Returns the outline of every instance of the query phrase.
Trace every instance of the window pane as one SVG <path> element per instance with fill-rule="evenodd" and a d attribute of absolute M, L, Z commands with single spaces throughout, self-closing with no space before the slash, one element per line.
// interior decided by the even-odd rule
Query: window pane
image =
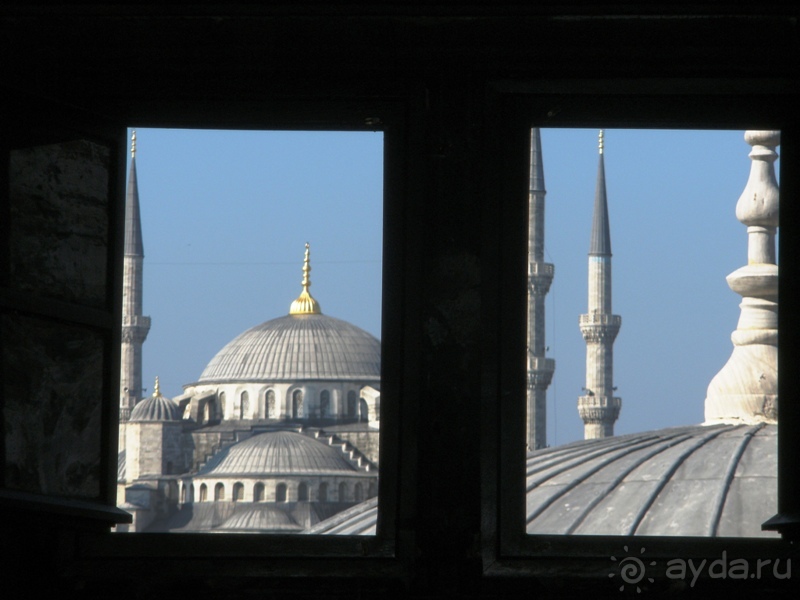
<path fill-rule="evenodd" d="M 303 533 L 348 508 L 357 512 L 364 493 L 335 498 L 327 491 L 341 485 L 360 490 L 377 484 L 379 460 L 380 345 L 383 135 L 379 132 L 251 132 L 139 129 L 134 137 L 135 153 L 129 163 L 121 388 L 119 505 L 136 514 L 132 531 L 215 531 L 257 533 Z M 198 500 L 191 494 L 164 496 L 169 480 L 201 487 Z"/>
<path fill-rule="evenodd" d="M 526 490 L 526 531 L 532 534 L 747 536 L 776 535 L 761 531 L 761 524 L 777 512 L 777 256 L 778 197 L 777 168 L 780 132 L 597 130 L 533 130 L 530 193 L 528 381 L 529 430 Z"/>

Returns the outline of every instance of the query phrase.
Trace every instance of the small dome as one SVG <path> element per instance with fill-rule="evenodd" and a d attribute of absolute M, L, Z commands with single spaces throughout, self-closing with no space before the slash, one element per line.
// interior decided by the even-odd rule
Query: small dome
<path fill-rule="evenodd" d="M 351 474 L 358 470 L 343 455 L 339 447 L 329 446 L 303 434 L 290 431 L 273 431 L 256 435 L 223 450 L 216 454 L 199 472 L 199 476 L 267 476 L 305 474 L 340 473 Z"/>
<path fill-rule="evenodd" d="M 345 321 L 320 314 L 295 314 L 267 321 L 242 333 L 220 350 L 208 364 L 200 376 L 199 383 L 215 383 L 257 381 L 339 380 L 380 380 L 380 341 L 369 333 Z"/>
<path fill-rule="evenodd" d="M 777 513 L 777 425 L 761 424 L 753 425 L 702 425 L 674 428 L 595 440 L 588 440 L 532 452 L 527 458 L 526 527 L 528 534 L 650 535 L 755 537 L 777 535 L 761 530 L 761 524 Z"/>
<path fill-rule="evenodd" d="M 231 532 L 279 532 L 294 533 L 300 531 L 304 528 L 294 521 L 288 513 L 272 505 L 266 504 L 237 505 L 237 511 L 215 530 Z"/>
<path fill-rule="evenodd" d="M 152 396 L 138 403 L 131 412 L 129 421 L 180 421 L 182 417 L 179 405 L 172 400 L 160 395 L 158 396 Z"/>

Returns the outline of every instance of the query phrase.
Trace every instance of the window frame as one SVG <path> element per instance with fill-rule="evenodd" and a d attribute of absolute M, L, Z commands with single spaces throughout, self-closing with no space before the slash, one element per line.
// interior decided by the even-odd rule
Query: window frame
<path fill-rule="evenodd" d="M 782 280 L 793 280 L 799 267 L 788 258 L 798 255 L 797 175 L 787 167 L 796 163 L 799 128 L 788 97 L 776 91 L 789 89 L 788 82 L 737 80 L 726 86 L 703 80 L 586 80 L 495 81 L 488 86 L 487 131 L 493 132 L 486 142 L 485 185 L 497 203 L 484 202 L 484 221 L 494 233 L 486 238 L 487 265 L 503 265 L 485 274 L 487 282 L 483 289 L 485 310 L 485 343 L 495 349 L 486 353 L 485 371 L 490 377 L 484 388 L 492 391 L 482 400 L 482 434 L 486 450 L 481 456 L 483 564 L 485 576 L 532 576 L 544 583 L 583 582 L 588 592 L 601 581 L 607 582 L 612 558 L 626 547 L 647 548 L 647 557 L 664 568 L 665 560 L 676 558 L 718 559 L 722 552 L 749 559 L 798 556 L 789 541 L 797 536 L 800 508 L 796 462 L 789 458 L 800 454 L 800 435 L 790 433 L 800 431 L 800 411 L 788 401 L 781 404 L 778 443 L 778 515 L 769 520 L 781 526 L 782 538 L 720 538 L 637 536 L 532 535 L 525 532 L 525 360 L 527 307 L 526 256 L 528 228 L 527 202 L 530 127 L 553 128 L 728 129 L 781 129 L 781 223 L 778 252 Z M 800 329 L 785 309 L 779 313 L 779 390 L 790 389 L 795 375 L 789 361 L 790 349 L 800 343 Z M 792 291 L 785 285 L 780 288 L 779 305 L 792 306 Z"/>
<path fill-rule="evenodd" d="M 399 437 L 400 401 L 394 400 L 382 421 L 380 436 L 381 460 L 379 495 L 381 505 L 376 536 L 341 535 L 253 534 L 193 533 L 185 535 L 170 533 L 151 533 L 88 535 L 83 537 L 79 564 L 91 565 L 101 561 L 113 571 L 118 563 L 122 574 L 125 560 L 154 560 L 179 556 L 188 561 L 203 561 L 214 558 L 220 572 L 240 572 L 243 567 L 252 575 L 280 572 L 282 576 L 310 575 L 325 576 L 395 577 L 408 572 L 408 560 L 399 556 L 396 532 L 400 491 Z M 398 268 L 409 235 L 403 226 L 405 186 L 398 184 L 405 179 L 406 155 L 407 99 L 362 102 L 325 100 L 318 102 L 300 98 L 290 112 L 293 117 L 286 119 L 286 107 L 281 103 L 280 117 L 268 114 L 249 119 L 244 123 L 231 123 L 224 118 L 211 123 L 201 120 L 191 123 L 154 122 L 136 123 L 140 127 L 159 127 L 204 128 L 220 126 L 227 129 L 302 131 L 383 131 L 383 222 L 377 225 L 383 227 L 382 286 L 382 359 L 381 388 L 390 398 L 399 399 L 405 352 L 402 323 L 386 318 L 387 312 L 397 312 L 404 301 L 404 272 Z"/>

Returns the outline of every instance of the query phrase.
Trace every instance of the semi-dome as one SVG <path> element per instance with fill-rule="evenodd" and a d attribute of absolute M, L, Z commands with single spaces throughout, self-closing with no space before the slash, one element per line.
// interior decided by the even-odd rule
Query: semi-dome
<path fill-rule="evenodd" d="M 243 505 L 237 508 L 236 512 L 215 530 L 233 533 L 237 532 L 248 533 L 256 532 L 287 533 L 295 533 L 302 531 L 303 527 L 293 520 L 288 513 L 272 505 L 260 503 L 249 505 Z"/>
<path fill-rule="evenodd" d="M 340 380 L 378 380 L 380 376 L 380 341 L 367 332 L 345 321 L 317 313 L 293 314 L 267 321 L 242 333 L 219 351 L 208 364 L 200 376 L 199 383 L 213 383 L 259 381 Z"/>
<path fill-rule="evenodd" d="M 351 475 L 359 470 L 345 458 L 339 446 L 329 446 L 301 433 L 290 431 L 274 431 L 255 435 L 219 452 L 199 471 L 198 475 L 211 477 L 254 476 L 267 477 L 281 475 L 308 474 L 316 475 L 334 473 Z"/>
<path fill-rule="evenodd" d="M 776 534 L 761 531 L 761 524 L 777 512 L 777 425 L 761 423 L 754 425 L 701 425 L 673 428 L 596 440 L 586 440 L 534 452 L 528 457 L 526 487 L 526 529 L 530 534 L 732 536 L 771 536 Z"/>
<path fill-rule="evenodd" d="M 155 389 L 152 396 L 138 403 L 132 410 L 129 420 L 134 422 L 139 421 L 179 421 L 183 418 L 178 404 L 169 398 L 163 396 L 160 392 L 158 378 L 156 378 Z"/>

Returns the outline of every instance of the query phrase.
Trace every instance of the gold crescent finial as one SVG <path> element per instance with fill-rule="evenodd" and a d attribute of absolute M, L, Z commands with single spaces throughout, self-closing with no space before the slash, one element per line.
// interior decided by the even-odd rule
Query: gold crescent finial
<path fill-rule="evenodd" d="M 310 245 L 306 242 L 305 249 L 303 268 L 302 290 L 300 296 L 290 305 L 290 315 L 313 314 L 321 314 L 321 308 L 318 303 L 310 294 L 308 290 L 311 285 L 309 274 L 311 270 L 310 263 Z"/>
<path fill-rule="evenodd" d="M 157 397 L 161 396 L 159 380 L 159 376 L 156 376 L 155 379 L 154 389 L 153 393 L 153 397 Z"/>
<path fill-rule="evenodd" d="M 598 144 L 599 150 L 599 154 L 603 155 L 604 145 L 604 130 L 600 129 L 602 130 L 599 130 L 599 140 Z"/>
<path fill-rule="evenodd" d="M 131 157 L 133 158 L 135 157 L 136 147 L 136 131 L 134 130 L 132 131 L 131 140 Z"/>
<path fill-rule="evenodd" d="M 301 283 L 303 289 L 307 291 L 311 284 L 310 282 L 309 275 L 311 269 L 310 264 L 310 246 L 308 242 L 306 242 L 305 247 L 304 261 L 303 268 L 303 279 Z"/>

